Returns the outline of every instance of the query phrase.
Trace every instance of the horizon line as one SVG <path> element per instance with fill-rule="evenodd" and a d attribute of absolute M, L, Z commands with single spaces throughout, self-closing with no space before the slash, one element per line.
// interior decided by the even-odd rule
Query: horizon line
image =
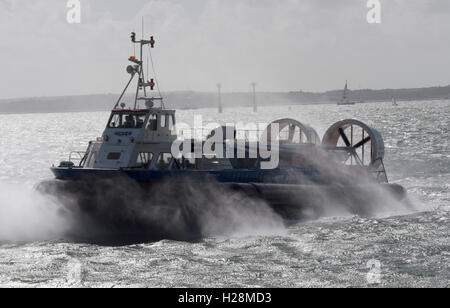
<path fill-rule="evenodd" d="M 0 98 L 0 101 L 16 100 L 33 99 L 55 98 L 70 97 L 98 96 L 103 96 L 107 95 L 116 96 L 120 95 L 120 93 L 107 93 L 76 94 L 50 95 L 44 95 L 28 96 L 18 97 Z M 450 83 L 446 85 L 426 86 L 422 87 L 400 88 L 367 88 L 349 89 L 349 91 L 383 91 L 416 90 L 436 88 L 445 88 L 450 87 Z M 337 89 L 322 91 L 307 91 L 299 89 L 300 90 L 278 91 L 257 91 L 257 93 L 276 94 L 302 93 L 319 94 L 326 94 L 331 92 L 342 91 L 342 89 Z M 191 90 L 172 90 L 170 91 L 162 91 L 163 94 L 190 92 L 191 93 L 217 94 L 217 92 L 213 91 Z M 245 94 L 250 93 L 250 91 L 226 91 L 221 94 Z"/>

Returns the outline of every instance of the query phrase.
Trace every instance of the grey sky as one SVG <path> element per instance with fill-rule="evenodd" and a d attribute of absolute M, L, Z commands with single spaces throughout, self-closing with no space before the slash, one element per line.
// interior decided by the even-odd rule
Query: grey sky
<path fill-rule="evenodd" d="M 66 0 L 0 0 L 0 98 L 120 92 L 128 77 L 125 71 L 128 56 L 134 54 L 129 39 L 129 32 L 139 30 L 140 16 L 144 16 L 147 35 L 155 35 L 158 45 L 154 54 L 162 90 L 187 90 L 214 91 L 216 82 L 222 82 L 224 91 L 247 91 L 250 83 L 255 80 L 261 90 L 274 91 L 302 90 L 319 91 L 342 87 L 347 78 L 352 88 L 384 88 L 415 87 L 450 84 L 450 0 L 382 0 L 382 24 L 370 26 L 366 21 L 366 0 L 129 0 L 82 0 L 82 24 L 72 26 L 66 22 Z"/>

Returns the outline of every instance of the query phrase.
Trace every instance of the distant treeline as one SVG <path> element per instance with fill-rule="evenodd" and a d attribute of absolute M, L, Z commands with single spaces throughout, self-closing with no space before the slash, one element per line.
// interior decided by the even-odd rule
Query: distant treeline
<path fill-rule="evenodd" d="M 349 99 L 353 101 L 379 102 L 386 101 L 390 101 L 394 98 L 399 101 L 431 100 L 450 99 L 450 86 L 446 86 L 444 87 L 414 88 L 408 89 L 392 89 L 374 90 L 370 89 L 354 90 L 355 91 L 349 90 Z M 290 92 L 291 99 L 301 102 L 334 102 L 339 101 L 342 97 L 342 90 L 335 90 L 322 93 L 301 92 Z"/>
<path fill-rule="evenodd" d="M 41 113 L 64 112 L 107 111 L 113 107 L 119 95 L 109 94 L 94 95 L 51 97 L 0 100 L 0 113 Z M 391 101 L 394 97 L 397 101 L 450 99 L 450 86 L 438 87 L 407 89 L 361 90 L 349 91 L 350 100 L 369 102 Z M 323 103 L 334 103 L 340 100 L 342 96 L 342 90 L 336 90 L 321 93 L 305 92 L 265 93 L 261 92 L 257 93 L 258 105 L 314 104 Z M 166 107 L 178 109 L 190 109 L 216 107 L 218 103 L 218 98 L 216 93 L 182 91 L 178 92 L 171 92 L 163 94 Z M 253 102 L 251 92 L 247 93 L 222 93 L 222 100 L 224 107 L 241 107 L 251 106 Z M 130 105 L 134 98 L 131 94 L 124 97 L 122 101 Z"/>

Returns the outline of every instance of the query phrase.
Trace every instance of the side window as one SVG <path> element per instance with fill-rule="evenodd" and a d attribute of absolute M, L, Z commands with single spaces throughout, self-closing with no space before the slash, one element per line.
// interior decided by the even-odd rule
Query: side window
<path fill-rule="evenodd" d="M 166 118 L 167 116 L 165 115 L 161 115 L 161 126 L 162 128 L 166 127 Z"/>
<path fill-rule="evenodd" d="M 170 165 L 171 162 L 173 157 L 171 153 L 161 153 L 159 157 L 158 158 L 156 165 L 157 169 L 164 170 L 165 170 L 169 169 Z"/>
<path fill-rule="evenodd" d="M 154 154 L 152 153 L 148 153 L 142 152 L 138 154 L 138 155 L 136 163 L 136 167 L 141 168 L 149 168 L 151 163 L 153 159 Z"/>
<path fill-rule="evenodd" d="M 109 160 L 119 160 L 121 156 L 121 153 L 119 152 L 110 152 L 112 153 L 108 153 L 107 158 Z"/>
<path fill-rule="evenodd" d="M 171 115 L 169 117 L 169 130 L 172 131 L 173 131 L 175 124 L 174 117 L 175 116 Z"/>
<path fill-rule="evenodd" d="M 90 168 L 92 168 L 94 165 L 96 160 L 97 154 L 97 152 L 91 152 L 91 154 L 90 154 L 88 159 L 85 165 L 85 167 Z"/>

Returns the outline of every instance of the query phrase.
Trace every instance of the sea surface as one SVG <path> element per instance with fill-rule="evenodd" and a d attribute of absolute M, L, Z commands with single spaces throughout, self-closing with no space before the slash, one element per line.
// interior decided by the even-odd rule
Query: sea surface
<path fill-rule="evenodd" d="M 220 117 L 215 109 L 183 110 L 177 112 L 177 122 L 193 123 L 193 115 L 202 115 L 205 122 L 249 122 L 266 123 L 279 118 L 294 118 L 315 128 L 321 136 L 335 121 L 351 118 L 362 120 L 382 133 L 386 147 L 385 163 L 390 182 L 401 184 L 406 188 L 414 206 L 408 209 L 387 203 L 379 214 L 369 218 L 343 214 L 288 226 L 278 221 L 259 220 L 243 217 L 229 224 L 234 226 L 232 230 L 192 242 L 182 242 L 166 240 L 122 246 L 110 246 L 76 242 L 63 238 L 69 222 L 61 216 L 61 206 L 56 199 L 41 194 L 34 189 L 41 182 L 52 178 L 49 167 L 67 159 L 69 151 L 86 149 L 88 141 L 101 136 L 109 116 L 108 112 L 50 114 L 1 115 L 0 160 L 0 287 L 450 287 L 450 233 L 450 101 L 418 101 L 414 102 L 400 102 L 398 108 L 389 103 L 370 103 L 351 106 L 321 105 L 261 107 L 256 115 L 250 108 L 226 109 Z"/>

